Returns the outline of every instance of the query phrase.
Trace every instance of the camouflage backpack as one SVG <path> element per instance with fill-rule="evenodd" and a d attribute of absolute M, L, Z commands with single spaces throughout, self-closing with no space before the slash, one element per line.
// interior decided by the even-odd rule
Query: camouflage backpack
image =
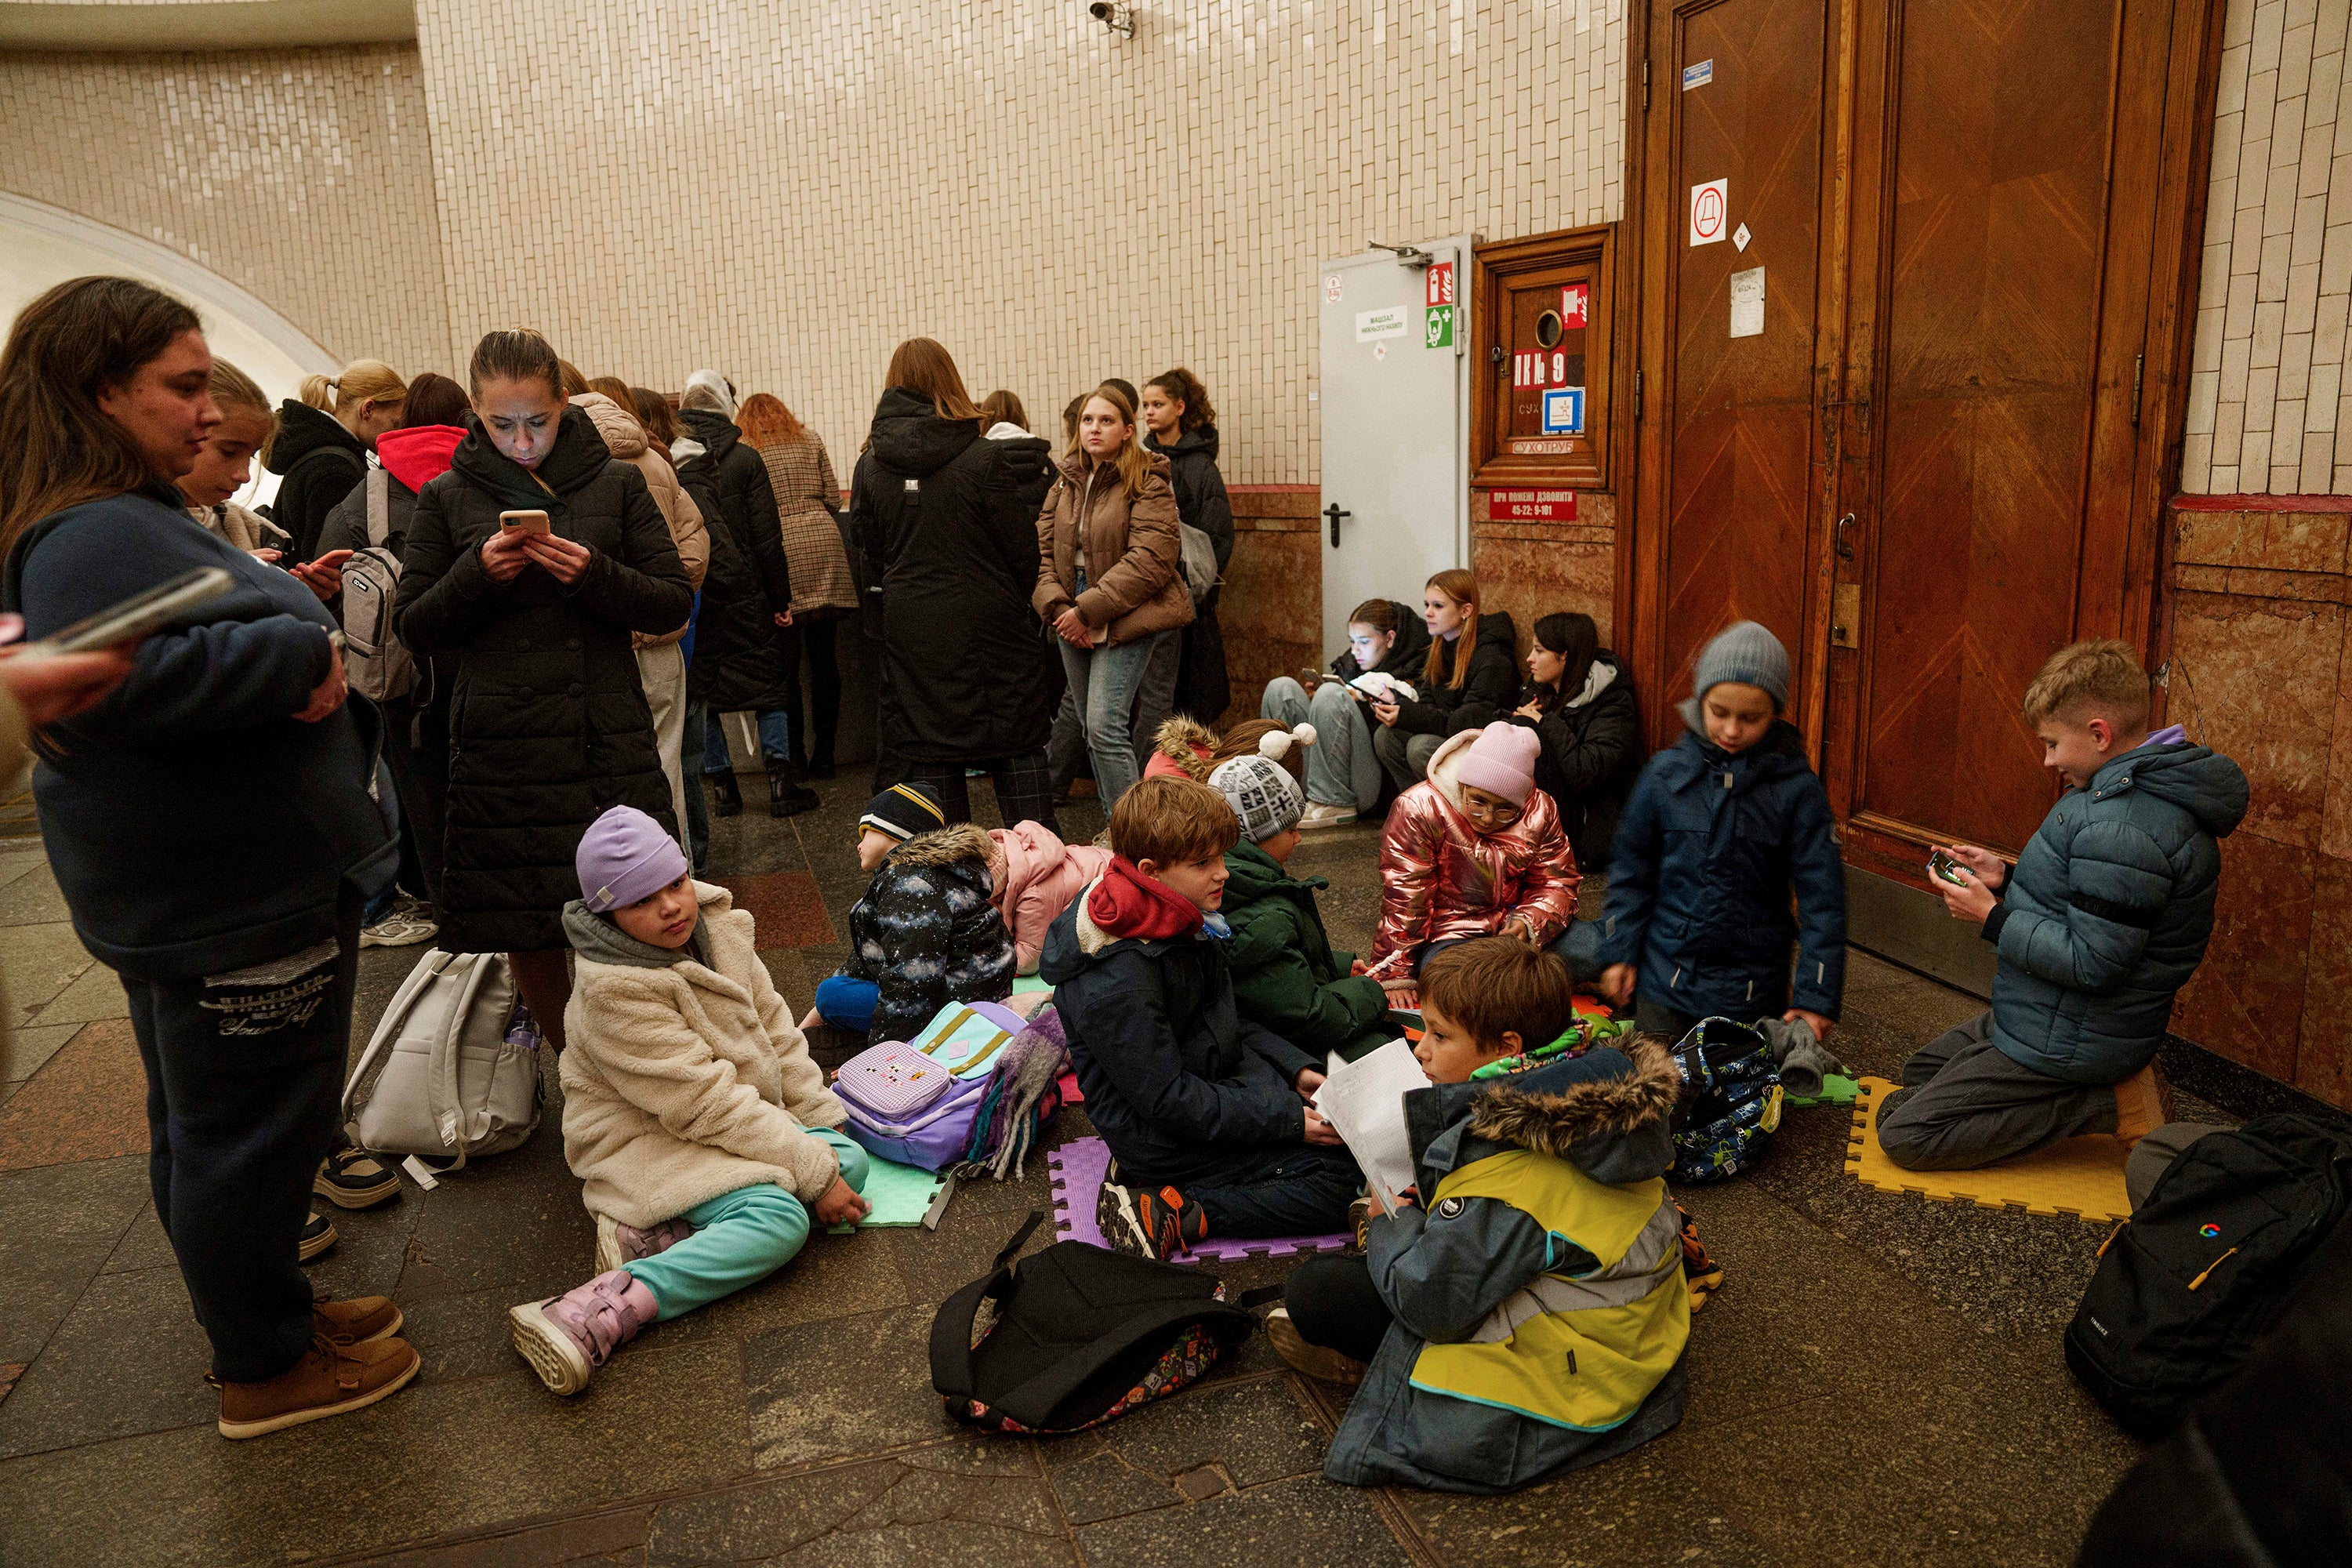
<path fill-rule="evenodd" d="M 1677 1184 L 1699 1184 L 1727 1179 L 1747 1167 L 1779 1123 L 1782 1101 L 1780 1076 L 1762 1029 L 1723 1017 L 1706 1017 L 1695 1026 L 1672 1052 L 1685 1084 L 1672 1121 L 1676 1158 L 1671 1179 Z"/>

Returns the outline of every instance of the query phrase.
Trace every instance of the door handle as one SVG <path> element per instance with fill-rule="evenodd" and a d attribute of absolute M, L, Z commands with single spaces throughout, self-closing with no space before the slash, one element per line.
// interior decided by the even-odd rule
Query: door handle
<path fill-rule="evenodd" d="M 1856 521 L 1856 514 L 1850 512 L 1840 517 L 1835 526 L 1835 552 L 1840 559 L 1852 560 L 1854 555 L 1854 549 L 1847 535 L 1847 531 Z"/>
<path fill-rule="evenodd" d="M 1329 522 L 1331 547 L 1338 548 L 1340 543 L 1340 520 L 1352 517 L 1352 512 L 1339 507 L 1335 501 L 1323 510 Z"/>

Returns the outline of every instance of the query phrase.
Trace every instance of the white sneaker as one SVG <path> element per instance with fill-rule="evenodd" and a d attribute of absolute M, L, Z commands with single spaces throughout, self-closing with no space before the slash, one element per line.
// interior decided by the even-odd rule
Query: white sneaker
<path fill-rule="evenodd" d="M 1297 825 L 1299 830 L 1306 831 L 1350 824 L 1358 820 L 1359 814 L 1354 807 L 1317 802 L 1309 804 Z"/>
<path fill-rule="evenodd" d="M 437 924 L 423 915 L 396 910 L 373 926 L 363 928 L 360 942 L 362 948 L 407 946 L 429 940 L 437 935 Z"/>

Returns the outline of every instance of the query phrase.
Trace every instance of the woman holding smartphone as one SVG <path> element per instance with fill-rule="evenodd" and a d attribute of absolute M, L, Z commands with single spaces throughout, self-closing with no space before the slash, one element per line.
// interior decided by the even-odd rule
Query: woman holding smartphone
<path fill-rule="evenodd" d="M 193 310 L 131 279 L 89 277 L 58 285 L 24 309 L 0 353 L 0 602 L 38 639 L 199 568 L 226 573 L 230 587 L 141 643 L 121 687 L 94 707 L 50 725 L 34 790 L 52 867 L 84 945 L 121 976 L 147 1077 L 152 1197 L 212 1348 L 223 1435 L 244 1437 L 362 1407 L 404 1385 L 421 1363 L 383 1297 L 317 1304 L 297 1261 L 315 1174 L 336 1137 L 363 901 L 390 884 L 398 858 L 394 833 L 373 795 L 381 735 L 373 709 L 348 703 L 335 622 L 310 587 L 190 521 L 173 481 L 190 471 L 220 415 L 209 390 L 213 362 Z M 222 800 L 272 801 L 278 810 L 222 814 Z"/>
<path fill-rule="evenodd" d="M 1062 640 L 1064 662 L 1092 761 L 1101 805 L 1107 813 L 1139 775 L 1131 713 L 1151 658 L 1193 620 L 1193 605 L 1180 566 L 1179 516 L 1168 458 L 1148 453 L 1137 444 L 1133 406 L 1117 387 L 1106 384 L 1088 395 L 1079 414 L 1077 449 L 1065 458 L 1037 523 L 1041 560 L 1033 606 Z"/>
<path fill-rule="evenodd" d="M 509 330 L 483 337 L 468 367 L 474 413 L 445 473 L 423 486 L 411 519 L 395 614 L 395 629 L 415 656 L 454 666 L 439 946 L 454 953 L 506 952 L 525 1002 L 551 1045 L 561 1050 L 570 987 L 561 910 L 579 892 L 573 856 L 583 830 L 611 805 L 633 805 L 677 832 L 630 634 L 666 635 L 686 623 L 693 595 L 667 524 L 637 468 L 613 457 L 586 411 L 565 403 L 556 353 L 537 332 Z"/>

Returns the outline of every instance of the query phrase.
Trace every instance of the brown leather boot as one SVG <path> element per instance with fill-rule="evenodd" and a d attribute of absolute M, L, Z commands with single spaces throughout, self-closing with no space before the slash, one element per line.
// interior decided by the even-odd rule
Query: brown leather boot
<path fill-rule="evenodd" d="M 387 1339 L 399 1332 L 405 1321 L 402 1311 L 386 1297 L 372 1296 L 342 1300 L 323 1300 L 313 1302 L 314 1323 L 317 1334 L 344 1347 Z"/>
<path fill-rule="evenodd" d="M 2117 1115 L 2116 1137 L 2128 1148 L 2152 1131 L 2174 1120 L 2168 1087 L 2153 1060 L 2135 1075 L 2113 1086 Z"/>
<path fill-rule="evenodd" d="M 211 1380 L 219 1388 L 222 1405 L 217 1427 L 225 1437 L 251 1438 L 297 1425 L 354 1411 L 383 1399 L 411 1381 L 421 1367 L 421 1355 L 404 1341 L 393 1337 L 346 1346 L 321 1338 L 291 1369 L 268 1381 L 245 1383 Z"/>

